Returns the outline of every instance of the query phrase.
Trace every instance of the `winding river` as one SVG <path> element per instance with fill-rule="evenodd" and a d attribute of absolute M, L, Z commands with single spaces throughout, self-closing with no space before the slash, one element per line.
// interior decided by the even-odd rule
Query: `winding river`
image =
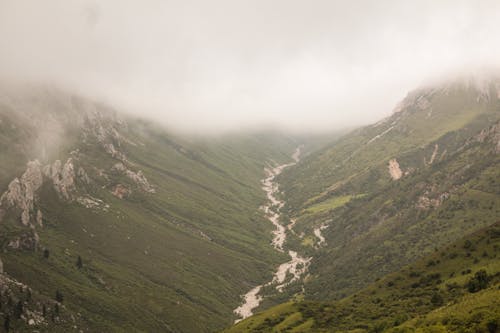
<path fill-rule="evenodd" d="M 253 288 L 248 292 L 242 296 L 244 302 L 233 312 L 242 318 L 235 320 L 236 323 L 252 315 L 252 311 L 259 306 L 264 297 L 260 293 L 262 287 L 272 285 L 280 292 L 289 284 L 299 279 L 307 270 L 311 258 L 307 258 L 301 257 L 296 251 L 288 250 L 288 254 L 290 258 L 287 262 L 283 263 L 277 268 L 271 281 Z M 300 153 L 300 147 L 298 147 L 292 156 L 294 162 L 277 166 L 271 169 L 265 168 L 266 176 L 262 181 L 263 189 L 267 195 L 268 202 L 263 208 L 267 218 L 276 228 L 273 232 L 273 237 L 272 244 L 277 251 L 284 252 L 283 246 L 286 240 L 287 234 L 287 230 L 293 231 L 293 223 L 286 227 L 280 223 L 280 210 L 283 206 L 284 202 L 275 197 L 278 190 L 278 184 L 275 183 L 275 177 L 281 173 L 284 169 L 293 165 L 299 161 Z"/>

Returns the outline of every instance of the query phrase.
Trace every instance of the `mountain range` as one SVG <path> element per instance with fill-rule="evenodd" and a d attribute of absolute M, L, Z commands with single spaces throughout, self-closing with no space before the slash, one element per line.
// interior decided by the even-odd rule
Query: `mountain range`
<path fill-rule="evenodd" d="M 388 332 L 497 331 L 500 324 L 500 246 L 500 80 L 494 77 L 478 79 L 470 77 L 424 86 L 409 93 L 385 120 L 341 134 L 303 136 L 274 130 L 251 131 L 215 136 L 187 136 L 127 114 L 105 104 L 52 87 L 1 85 L 0 96 L 0 273 L 0 310 L 6 327 L 15 332 L 218 332 Z M 293 249 L 308 264 L 294 267 L 305 272 L 297 279 L 291 271 L 285 272 L 286 286 L 277 289 L 272 276 Z M 242 295 L 270 280 L 260 291 L 255 315 L 230 326 L 239 317 L 232 311 L 242 304 Z M 269 206 L 269 195 L 262 189 L 266 172 L 280 165 L 288 165 L 273 177 L 277 203 Z M 272 246 L 274 225 L 267 218 L 274 213 L 284 230 L 283 252 Z M 301 157 L 296 164 L 291 155 L 301 146 Z"/>

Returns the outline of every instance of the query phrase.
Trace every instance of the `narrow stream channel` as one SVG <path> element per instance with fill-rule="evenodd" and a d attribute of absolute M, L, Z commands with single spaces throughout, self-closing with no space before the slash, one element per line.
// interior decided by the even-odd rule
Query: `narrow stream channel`
<path fill-rule="evenodd" d="M 299 279 L 307 270 L 309 263 L 312 258 L 304 258 L 298 255 L 296 251 L 288 250 L 290 260 L 280 265 L 275 272 L 272 280 L 264 284 L 256 286 L 242 296 L 244 302 L 233 311 L 241 318 L 234 321 L 236 323 L 252 315 L 252 311 L 259 306 L 264 297 L 259 294 L 263 286 L 274 284 L 277 290 L 281 292 L 287 285 Z M 281 173 L 284 169 L 293 165 L 299 161 L 300 153 L 300 147 L 298 147 L 292 156 L 294 162 L 277 166 L 271 169 L 265 169 L 266 177 L 262 180 L 263 188 L 267 195 L 268 201 L 267 205 L 263 207 L 266 216 L 269 220 L 276 228 L 273 232 L 273 237 L 272 244 L 277 251 L 284 252 L 283 246 L 286 240 L 287 234 L 287 230 L 293 231 L 291 224 L 287 228 L 280 223 L 280 210 L 283 206 L 284 202 L 275 197 L 278 190 L 278 185 L 275 181 L 275 177 Z M 291 275 L 292 279 L 286 280 L 287 275 Z"/>

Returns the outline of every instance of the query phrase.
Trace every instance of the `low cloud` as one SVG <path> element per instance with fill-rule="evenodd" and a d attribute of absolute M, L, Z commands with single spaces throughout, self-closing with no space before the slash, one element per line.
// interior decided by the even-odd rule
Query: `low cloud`
<path fill-rule="evenodd" d="M 472 1 L 326 1 L 261 0 L 249 1 L 220 0 L 212 1 L 133 1 L 1 0 L 0 5 L 0 77 L 4 80 L 25 80 L 55 84 L 105 101 L 135 114 L 151 118 L 167 125 L 190 131 L 217 131 L 256 126 L 275 125 L 294 130 L 325 130 L 370 122 L 390 113 L 395 103 L 424 80 L 447 73 L 485 66 L 497 66 L 499 58 L 500 1 Z"/>

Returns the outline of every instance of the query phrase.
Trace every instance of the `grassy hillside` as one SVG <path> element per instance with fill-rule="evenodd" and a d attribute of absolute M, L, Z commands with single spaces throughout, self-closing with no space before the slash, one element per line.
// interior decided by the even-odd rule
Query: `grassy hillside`
<path fill-rule="evenodd" d="M 496 224 L 461 239 L 446 247 L 442 248 L 395 273 L 390 274 L 355 294 L 336 302 L 324 303 L 306 301 L 285 303 L 253 316 L 225 331 L 229 333 L 246 332 L 496 332 L 500 326 L 500 223 Z"/>
<path fill-rule="evenodd" d="M 271 228 L 258 209 L 265 199 L 260 183 L 266 163 L 288 161 L 297 143 L 282 134 L 261 133 L 236 135 L 208 140 L 188 139 L 170 134 L 150 123 L 117 115 L 107 107 L 84 99 L 53 90 L 36 90 L 12 95 L 0 104 L 1 127 L 0 192 L 4 193 L 12 180 L 23 175 L 28 161 L 38 158 L 43 168 L 58 159 L 66 166 L 70 157 L 74 174 L 74 183 L 58 188 L 70 194 L 65 198 L 56 188 L 55 181 L 44 175 L 43 185 L 37 190 L 29 226 L 21 225 L 18 208 L 3 209 L 0 231 L 1 256 L 7 276 L 25 284 L 42 296 L 53 299 L 57 290 L 64 295 L 64 311 L 78 319 L 74 329 L 88 331 L 136 331 L 209 332 L 227 325 L 233 320 L 232 310 L 240 303 L 240 295 L 250 287 L 270 278 L 272 267 L 282 259 L 270 246 Z M 60 321 L 47 319 L 28 329 L 28 319 L 43 310 L 40 301 L 23 318 L 10 321 L 15 330 L 69 331 Z M 11 306 L 2 310 L 4 317 L 14 310 Z M 39 223 L 34 219 L 39 209 L 43 217 Z M 76 265 L 79 255 L 82 260 L 81 268 Z"/>
<path fill-rule="evenodd" d="M 500 173 L 499 164 L 500 102 L 494 82 L 490 82 L 486 93 L 474 86 L 457 83 L 418 90 L 408 95 L 392 116 L 374 125 L 358 129 L 325 148 L 309 155 L 295 166 L 285 171 L 279 178 L 286 199 L 288 216 L 296 220 L 295 231 L 289 238 L 289 244 L 314 257 L 310 266 L 310 275 L 304 282 L 306 298 L 318 300 L 340 299 L 349 295 L 381 277 L 402 267 L 429 253 L 474 231 L 497 222 L 500 214 Z M 322 232 L 326 242 L 319 247 L 312 229 L 325 226 Z"/>

